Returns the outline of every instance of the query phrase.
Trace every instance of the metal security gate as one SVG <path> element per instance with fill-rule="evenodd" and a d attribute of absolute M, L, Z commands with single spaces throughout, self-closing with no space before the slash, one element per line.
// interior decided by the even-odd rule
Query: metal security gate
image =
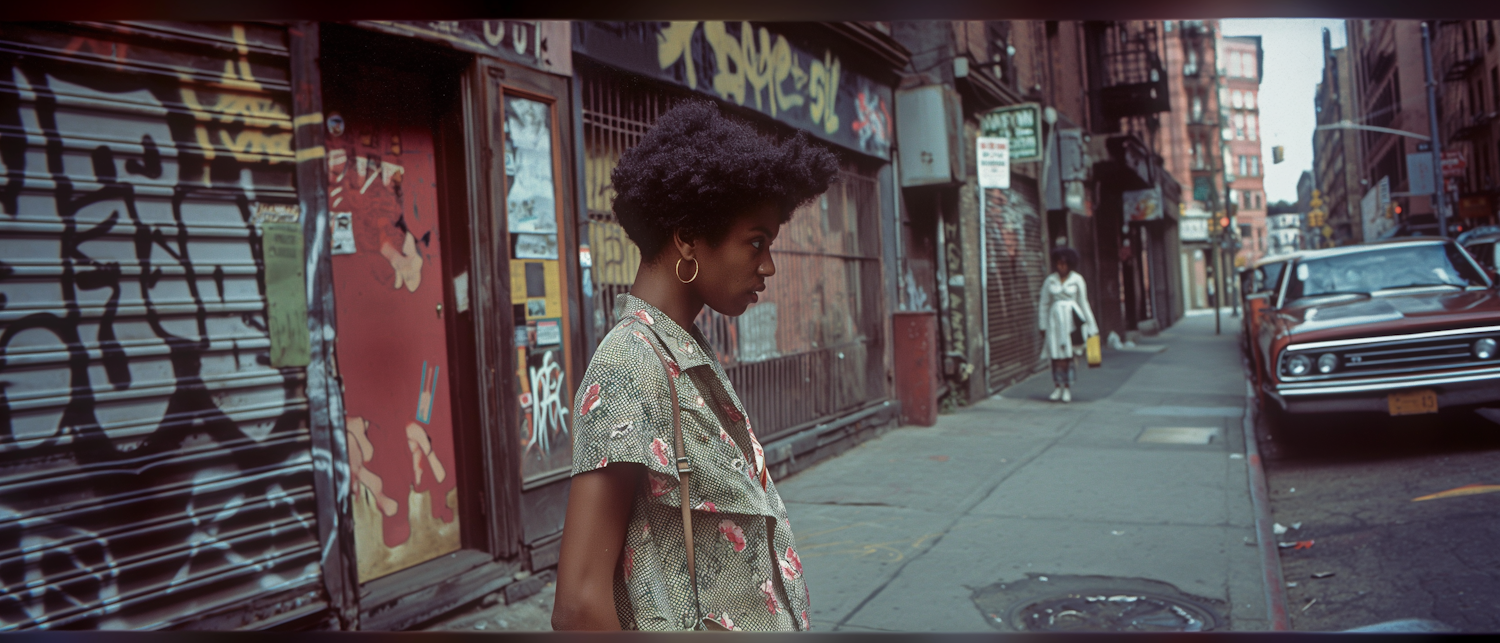
<path fill-rule="evenodd" d="M 43 26 L 11 23 L 0 29 L 0 380 L 0 629 L 73 628 L 257 627 L 323 605 L 313 467 L 304 368 L 271 368 L 264 261 L 251 219 L 257 204 L 296 204 L 287 31 L 278 26 L 129 24 Z"/>
<path fill-rule="evenodd" d="M 761 441 L 885 398 L 882 272 L 880 265 L 879 194 L 874 170 L 847 162 L 839 183 L 819 199 L 799 210 L 782 230 L 772 251 L 778 269 L 758 302 L 739 318 L 728 318 L 707 309 L 697 320 L 745 404 Z M 613 322 L 614 296 L 628 291 L 640 261 L 639 251 L 612 217 L 609 176 L 624 151 L 635 145 L 660 115 L 687 95 L 679 90 L 592 66 L 580 66 L 588 215 L 588 233 L 594 269 L 594 342 L 598 341 Z M 785 134 L 784 127 L 761 123 L 760 128 L 768 134 Z"/>
<path fill-rule="evenodd" d="M 1040 287 L 1050 269 L 1042 236 L 1042 221 L 1037 208 L 1037 189 L 1034 181 L 1013 174 L 1011 189 L 985 189 L 984 214 L 987 331 L 988 353 L 987 384 L 992 393 L 1031 373 L 1041 358 L 1042 344 L 1037 323 Z"/>

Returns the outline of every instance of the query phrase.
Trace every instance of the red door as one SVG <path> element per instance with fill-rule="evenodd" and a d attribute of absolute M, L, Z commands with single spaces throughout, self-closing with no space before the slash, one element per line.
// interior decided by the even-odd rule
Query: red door
<path fill-rule="evenodd" d="M 333 226 L 332 268 L 337 309 L 337 368 L 343 382 L 359 580 L 368 581 L 460 549 L 459 508 L 443 300 L 445 282 L 440 240 L 432 109 L 423 99 L 424 80 L 414 74 L 386 68 L 369 68 L 360 78 L 374 79 L 326 91 L 329 203 Z M 398 100 L 379 91 L 378 86 L 409 88 Z"/>

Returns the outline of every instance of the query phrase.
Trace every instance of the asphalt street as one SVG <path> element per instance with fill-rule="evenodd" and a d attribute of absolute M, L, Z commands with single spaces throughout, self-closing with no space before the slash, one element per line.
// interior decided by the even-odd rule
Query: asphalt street
<path fill-rule="evenodd" d="M 1495 632 L 1500 626 L 1500 519 L 1500 435 L 1500 425 L 1467 410 L 1417 417 L 1352 416 L 1301 423 L 1307 439 L 1289 447 L 1268 439 L 1263 419 L 1258 429 L 1275 521 L 1289 529 L 1277 539 L 1293 546 L 1279 550 L 1293 629 L 1301 631 L 1337 631 L 1395 619 L 1426 618 L 1463 632 Z"/>

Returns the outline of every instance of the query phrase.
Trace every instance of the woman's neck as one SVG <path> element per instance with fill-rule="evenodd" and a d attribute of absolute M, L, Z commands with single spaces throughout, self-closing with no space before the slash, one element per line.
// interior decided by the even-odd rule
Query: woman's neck
<path fill-rule="evenodd" d="M 672 263 L 664 260 L 651 263 L 642 262 L 629 292 L 663 312 L 681 327 L 686 330 L 692 327 L 693 322 L 704 307 L 704 302 L 693 293 L 690 287 L 683 283 L 672 273 Z"/>

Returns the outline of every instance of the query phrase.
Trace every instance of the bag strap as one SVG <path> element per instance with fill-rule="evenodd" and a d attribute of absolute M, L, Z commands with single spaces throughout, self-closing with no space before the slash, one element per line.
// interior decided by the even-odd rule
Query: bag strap
<path fill-rule="evenodd" d="M 668 384 L 673 427 L 675 461 L 679 479 L 680 499 L 682 518 L 686 548 L 687 565 L 694 598 L 694 604 L 699 623 L 703 620 L 696 576 L 694 541 L 689 493 L 689 485 L 692 472 L 686 453 L 680 418 L 680 405 L 677 398 L 675 382 L 662 351 L 653 340 L 648 343 L 660 361 Z"/>

